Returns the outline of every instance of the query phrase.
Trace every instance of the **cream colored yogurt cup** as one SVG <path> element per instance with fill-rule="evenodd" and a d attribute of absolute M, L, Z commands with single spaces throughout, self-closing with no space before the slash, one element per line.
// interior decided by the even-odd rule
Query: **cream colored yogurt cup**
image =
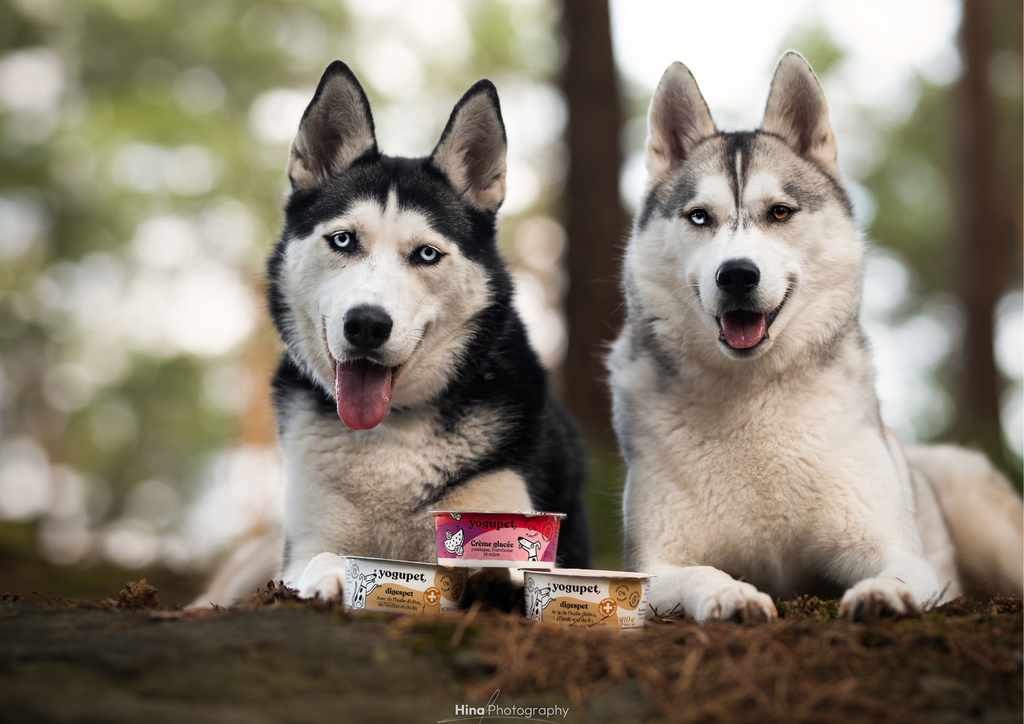
<path fill-rule="evenodd" d="M 420 614 L 453 612 L 460 608 L 466 592 L 467 571 L 434 564 L 363 557 L 345 556 L 344 603 L 349 610 L 369 610 Z"/>
<path fill-rule="evenodd" d="M 646 574 L 640 573 L 577 569 L 536 570 L 528 569 L 524 573 L 526 615 L 533 620 L 569 626 L 585 627 L 604 626 L 631 629 L 643 627 L 647 605 L 650 577 Z"/>

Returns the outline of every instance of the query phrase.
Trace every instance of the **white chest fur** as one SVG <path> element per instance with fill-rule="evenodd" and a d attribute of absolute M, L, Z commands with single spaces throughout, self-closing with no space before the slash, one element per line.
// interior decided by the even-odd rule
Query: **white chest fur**
<path fill-rule="evenodd" d="M 619 425 L 627 425 L 630 448 L 630 470 L 625 501 L 628 566 L 640 570 L 664 563 L 680 566 L 709 565 L 755 580 L 760 588 L 788 595 L 804 579 L 827 576 L 840 550 L 859 540 L 861 554 L 870 557 L 894 537 L 913 549 L 921 548 L 913 533 L 913 500 L 888 450 L 884 436 L 873 416 L 871 391 L 844 374 L 845 364 L 793 380 L 765 385 L 736 386 L 723 381 L 722 389 L 688 389 L 685 380 L 673 383 L 673 390 L 655 389 L 666 382 L 654 373 L 651 362 L 642 357 L 613 368 Z"/>
<path fill-rule="evenodd" d="M 462 468 L 492 452 L 505 426 L 485 409 L 472 413 L 448 430 L 430 413 L 390 413 L 384 423 L 370 431 L 349 431 L 340 422 L 305 408 L 291 409 L 282 438 L 287 476 L 285 527 L 290 550 L 285 579 L 295 578 L 313 557 L 323 552 L 409 560 L 431 560 L 436 556 L 433 523 L 428 508 L 475 509 L 529 509 L 530 501 L 523 479 L 506 469 L 478 476 L 446 492 L 445 487 Z"/>

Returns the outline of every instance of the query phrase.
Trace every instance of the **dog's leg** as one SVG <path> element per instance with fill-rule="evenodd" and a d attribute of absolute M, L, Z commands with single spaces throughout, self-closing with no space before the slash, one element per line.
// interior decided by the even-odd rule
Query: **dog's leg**
<path fill-rule="evenodd" d="M 249 595 L 272 579 L 277 581 L 281 565 L 281 553 L 284 546 L 284 538 L 281 530 L 273 530 L 240 545 L 208 584 L 207 590 L 194 600 L 191 605 L 203 607 L 214 605 L 229 606 L 238 598 Z"/>
<path fill-rule="evenodd" d="M 870 620 L 882 616 L 907 614 L 920 607 L 936 603 L 941 593 L 935 571 L 922 556 L 904 551 L 892 551 L 883 558 L 885 562 L 880 573 L 856 582 L 843 596 L 839 610 L 839 616 L 855 620 Z"/>
<path fill-rule="evenodd" d="M 341 556 L 333 553 L 325 552 L 314 557 L 300 573 L 294 567 L 285 576 L 285 584 L 297 589 L 300 596 L 307 598 L 317 598 L 328 599 L 340 597 L 343 591 L 345 568 L 345 559 Z"/>
<path fill-rule="evenodd" d="M 645 566 L 644 571 L 653 576 L 650 591 L 649 610 L 662 615 L 672 613 L 681 604 L 684 610 L 698 622 L 733 619 L 745 623 L 771 622 L 777 618 L 777 611 L 770 596 L 761 592 L 751 584 L 736 580 L 724 572 L 711 566 L 694 566 L 682 567 L 667 565 Z"/>

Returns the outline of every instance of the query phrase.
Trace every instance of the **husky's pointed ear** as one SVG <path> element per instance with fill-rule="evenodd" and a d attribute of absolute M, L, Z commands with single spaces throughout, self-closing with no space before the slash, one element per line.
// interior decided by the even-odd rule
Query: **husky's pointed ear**
<path fill-rule="evenodd" d="M 800 155 L 820 163 L 830 170 L 837 171 L 836 161 L 837 153 L 833 133 L 828 120 L 828 108 L 822 89 L 811 67 L 801 55 L 793 51 L 787 51 L 780 60 L 774 74 L 761 130 L 781 137 Z"/>
<path fill-rule="evenodd" d="M 489 80 L 481 80 L 474 84 L 457 103 L 431 157 L 432 163 L 445 174 L 455 190 L 479 210 L 497 211 L 504 198 L 506 189 L 506 137 L 496 88 Z"/>
<path fill-rule="evenodd" d="M 664 73 L 652 99 L 648 115 L 648 135 L 646 165 L 651 180 L 656 180 L 686 160 L 690 155 L 694 146 L 702 139 L 717 132 L 705 101 L 689 69 L 681 63 L 675 61 Z"/>
<path fill-rule="evenodd" d="M 296 137 L 291 145 L 287 170 L 293 189 L 308 189 L 321 184 L 330 177 L 343 171 L 367 152 L 377 153 L 373 122 L 368 100 L 363 89 L 348 66 L 337 60 L 326 67 L 313 98 L 303 114 Z"/>

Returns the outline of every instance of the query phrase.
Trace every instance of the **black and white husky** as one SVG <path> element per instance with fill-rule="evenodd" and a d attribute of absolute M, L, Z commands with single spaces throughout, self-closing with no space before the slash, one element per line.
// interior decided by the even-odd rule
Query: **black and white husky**
<path fill-rule="evenodd" d="M 624 281 L 629 319 L 609 358 L 616 428 L 629 468 L 624 507 L 627 568 L 653 573 L 649 605 L 665 613 L 680 606 L 697 619 L 767 620 L 777 616 L 772 598 L 802 593 L 842 597 L 840 613 L 856 619 L 903 611 L 959 593 L 962 581 L 986 582 L 1001 592 L 1022 595 L 1022 510 L 1020 498 L 982 456 L 950 447 L 903 451 L 880 419 L 872 367 L 858 320 L 865 249 L 840 177 L 826 103 L 817 80 L 802 56 L 784 54 L 775 72 L 761 129 L 753 132 L 718 133 L 691 73 L 678 62 L 667 69 L 650 105 L 647 157 L 648 184 L 625 259 Z"/>
<path fill-rule="evenodd" d="M 506 139 L 496 90 L 488 80 L 478 82 L 459 100 L 431 156 L 423 158 L 388 157 L 378 150 L 368 98 L 349 68 L 338 60 L 326 68 L 292 145 L 287 170 L 293 189 L 286 205 L 284 230 L 268 264 L 269 306 L 287 348 L 273 382 L 286 475 L 284 581 L 306 596 L 339 594 L 343 579 L 341 554 L 425 561 L 437 560 L 431 510 L 541 510 L 568 513 L 559 541 L 558 562 L 569 567 L 589 564 L 588 530 L 580 493 L 585 464 L 576 428 L 549 394 L 545 373 L 512 306 L 513 286 L 496 244 L 496 215 L 505 195 Z"/>

